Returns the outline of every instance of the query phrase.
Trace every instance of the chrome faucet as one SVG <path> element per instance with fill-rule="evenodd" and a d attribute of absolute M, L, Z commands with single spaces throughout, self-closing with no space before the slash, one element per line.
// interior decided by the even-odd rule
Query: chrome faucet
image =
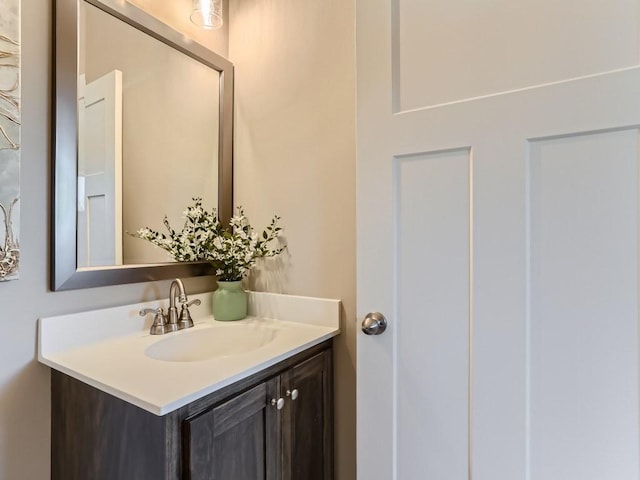
<path fill-rule="evenodd" d="M 171 283 L 169 296 L 168 323 L 170 331 L 173 331 L 181 329 L 190 328 L 194 326 L 188 307 L 192 305 L 200 305 L 201 301 L 198 299 L 189 302 L 186 295 L 183 283 L 180 279 L 176 279 Z M 181 306 L 181 311 L 179 315 L 175 301 L 176 294 L 179 293 L 178 300 Z"/>
<path fill-rule="evenodd" d="M 179 291 L 179 301 L 182 305 L 187 302 L 187 297 L 185 293 L 184 285 L 180 279 L 176 279 L 172 281 L 170 286 L 169 299 L 168 319 L 168 323 L 169 331 L 176 331 L 180 329 L 178 322 L 178 313 L 175 301 L 176 293 L 177 295 L 176 289 L 180 290 Z"/>
<path fill-rule="evenodd" d="M 188 307 L 195 305 L 200 305 L 201 301 L 198 299 L 189 302 L 186 295 L 183 283 L 180 279 L 176 279 L 171 283 L 169 297 L 169 307 L 167 315 L 164 315 L 163 309 L 160 307 L 156 309 L 143 309 L 139 312 L 140 316 L 144 316 L 150 313 L 155 314 L 154 321 L 150 331 L 150 335 L 159 335 L 194 326 Z M 178 295 L 178 300 L 181 305 L 181 311 L 179 316 L 175 300 Z"/>

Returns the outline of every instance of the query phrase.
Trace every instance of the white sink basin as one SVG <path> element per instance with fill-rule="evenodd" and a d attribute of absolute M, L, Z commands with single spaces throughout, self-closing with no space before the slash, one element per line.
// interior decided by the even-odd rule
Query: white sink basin
<path fill-rule="evenodd" d="M 168 337 L 153 344 L 145 350 L 145 355 L 156 360 L 175 362 L 194 362 L 212 359 L 212 358 L 236 355 L 254 351 L 266 345 L 274 340 L 276 332 L 273 328 L 255 325 L 227 324 L 223 326 L 211 328 L 190 330 L 167 334 Z"/>

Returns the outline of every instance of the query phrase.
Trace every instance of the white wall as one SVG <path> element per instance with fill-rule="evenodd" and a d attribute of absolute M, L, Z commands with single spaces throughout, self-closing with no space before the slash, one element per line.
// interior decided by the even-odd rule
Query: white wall
<path fill-rule="evenodd" d="M 336 341 L 336 422 L 336 479 L 350 480 L 355 478 L 355 127 L 355 21 L 354 2 L 337 0 L 308 0 L 297 2 L 282 0 L 232 0 L 230 4 L 229 57 L 236 67 L 235 204 L 244 205 L 254 225 L 264 225 L 275 212 L 281 216 L 289 249 L 277 271 L 262 273 L 252 280 L 257 289 L 305 295 L 338 298 L 344 302 L 342 334 Z"/>

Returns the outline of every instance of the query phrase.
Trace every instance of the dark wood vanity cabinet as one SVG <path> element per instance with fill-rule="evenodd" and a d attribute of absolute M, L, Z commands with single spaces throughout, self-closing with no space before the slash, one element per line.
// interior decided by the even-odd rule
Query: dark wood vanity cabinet
<path fill-rule="evenodd" d="M 332 354 L 330 340 L 166 415 L 159 417 L 56 371 L 52 375 L 52 479 L 69 480 L 81 479 L 128 480 L 146 479 L 187 480 L 331 480 L 333 476 L 333 461 Z"/>
<path fill-rule="evenodd" d="M 185 419 L 184 424 L 185 480 L 330 480 L 332 476 L 332 443 L 331 374 L 331 352 L 327 350 L 301 362 L 278 375 L 208 410 Z"/>

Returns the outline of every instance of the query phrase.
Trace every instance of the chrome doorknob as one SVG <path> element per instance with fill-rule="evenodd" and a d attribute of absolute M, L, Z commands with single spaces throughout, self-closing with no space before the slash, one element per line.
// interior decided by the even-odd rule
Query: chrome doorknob
<path fill-rule="evenodd" d="M 365 334 L 370 335 L 379 335 L 383 333 L 386 329 L 387 325 L 387 321 L 383 314 L 376 312 L 371 312 L 366 315 L 362 323 L 362 330 Z"/>

